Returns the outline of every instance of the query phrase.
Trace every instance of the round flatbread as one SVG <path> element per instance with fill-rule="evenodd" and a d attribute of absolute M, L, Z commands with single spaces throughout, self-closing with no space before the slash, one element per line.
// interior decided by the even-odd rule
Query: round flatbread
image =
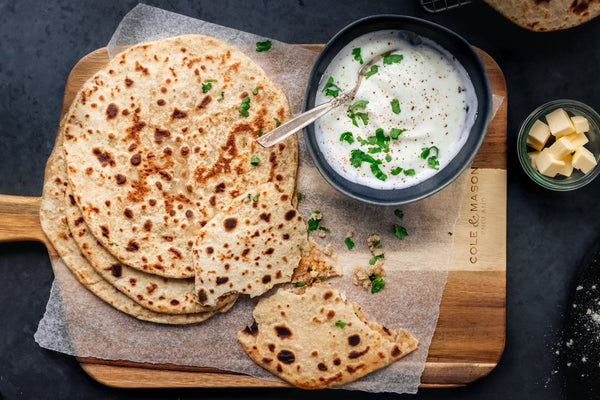
<path fill-rule="evenodd" d="M 290 282 L 295 269 L 299 264 L 303 250 L 308 247 L 307 229 L 303 220 L 292 204 L 289 196 L 278 191 L 274 184 L 267 183 L 236 198 L 228 208 L 218 213 L 200 232 L 194 246 L 194 257 L 196 273 L 196 289 L 198 301 L 202 304 L 210 306 L 217 305 L 220 298 L 233 293 L 243 293 L 254 297 L 264 293 L 279 283 Z"/>
<path fill-rule="evenodd" d="M 290 111 L 285 96 L 253 61 L 231 45 L 208 36 L 186 35 L 135 46 L 118 55 L 84 85 L 67 114 L 64 146 L 70 184 L 77 203 L 90 230 L 102 245 L 124 263 L 139 270 L 172 278 L 190 278 L 194 276 L 192 246 L 200 228 L 237 196 L 265 182 L 273 182 L 281 192 L 289 195 L 293 194 L 297 162 L 297 140 L 292 137 L 272 148 L 264 149 L 255 142 L 256 138 L 290 117 Z"/>
<path fill-rule="evenodd" d="M 67 186 L 67 182 L 64 171 L 64 161 L 62 154 L 61 137 L 59 136 L 56 146 L 47 163 L 40 213 L 40 219 L 42 227 L 46 235 L 68 268 L 83 285 L 100 298 L 115 308 L 140 320 L 164 324 L 188 324 L 201 322 L 220 312 L 225 312 L 235 303 L 232 302 L 220 310 L 205 312 L 173 315 L 156 312 L 143 307 L 122 293 L 101 277 L 87 261 L 81 252 L 68 227 L 65 215 L 65 193 Z"/>
<path fill-rule="evenodd" d="M 340 385 L 357 379 L 373 371 L 386 366 L 415 350 L 418 344 L 418 340 L 404 330 L 392 331 L 378 324 L 366 321 L 360 307 L 347 301 L 341 293 L 327 284 L 317 284 L 307 288 L 295 289 L 280 289 L 271 297 L 261 299 L 253 312 L 255 323 L 238 333 L 238 338 L 244 349 L 257 364 L 277 375 L 295 386 L 306 389 L 316 389 Z"/>

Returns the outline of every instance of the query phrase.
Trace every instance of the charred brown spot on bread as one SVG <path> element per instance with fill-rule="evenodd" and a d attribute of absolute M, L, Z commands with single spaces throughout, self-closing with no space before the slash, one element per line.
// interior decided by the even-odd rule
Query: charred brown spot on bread
<path fill-rule="evenodd" d="M 326 371 L 328 370 L 327 366 L 323 363 L 319 363 L 318 366 L 317 366 L 320 371 Z"/>
<path fill-rule="evenodd" d="M 215 206 L 216 204 L 216 198 L 215 196 L 211 196 L 209 200 L 209 204 L 212 206 Z"/>
<path fill-rule="evenodd" d="M 348 365 L 346 368 L 347 372 L 352 373 L 356 372 L 355 371 L 355 369 L 353 367 Z"/>
<path fill-rule="evenodd" d="M 231 265 L 227 263 L 227 264 L 224 265 L 224 269 L 227 270 L 229 270 L 230 266 Z"/>
<path fill-rule="evenodd" d="M 570 6 L 571 11 L 577 15 L 580 16 L 585 16 L 589 14 L 588 10 L 589 6 L 589 2 L 592 0 L 574 0 Z"/>
<path fill-rule="evenodd" d="M 192 218 L 194 214 L 192 210 L 186 210 L 185 214 L 187 218 Z"/>
<path fill-rule="evenodd" d="M 185 146 L 183 146 L 180 151 L 180 153 L 183 157 L 187 157 L 189 155 L 190 151 L 189 147 Z"/>
<path fill-rule="evenodd" d="M 211 102 L 212 101 L 212 97 L 210 95 L 206 95 L 208 96 L 205 96 L 197 107 L 198 110 L 200 110 L 207 107 Z"/>
<path fill-rule="evenodd" d="M 87 167 L 85 171 L 86 175 L 91 175 L 93 172 L 93 168 L 91 167 Z"/>
<path fill-rule="evenodd" d="M 106 238 L 109 238 L 109 230 L 107 226 L 102 225 L 100 228 L 102 232 L 102 236 Z"/>
<path fill-rule="evenodd" d="M 198 292 L 198 299 L 201 304 L 204 304 L 208 299 L 208 297 L 206 292 L 204 289 L 200 289 Z"/>
<path fill-rule="evenodd" d="M 392 334 L 392 333 L 389 329 L 384 326 L 382 326 L 383 331 L 388 335 L 391 336 Z"/>
<path fill-rule="evenodd" d="M 221 285 L 226 283 L 230 280 L 229 279 L 228 277 L 217 277 L 216 279 L 216 283 L 217 285 Z"/>
<path fill-rule="evenodd" d="M 262 359 L 262 362 L 265 364 L 269 364 L 274 360 L 271 358 L 266 358 L 266 357 Z"/>
<path fill-rule="evenodd" d="M 262 213 L 261 215 L 260 213 L 260 218 L 266 222 L 269 223 L 270 221 L 271 215 L 270 213 L 266 214 L 268 213 Z"/>
<path fill-rule="evenodd" d="M 121 113 L 124 117 L 125 116 L 129 115 L 129 110 L 127 109 L 123 109 Z"/>
<path fill-rule="evenodd" d="M 206 252 L 208 255 L 213 254 L 214 250 L 212 246 L 211 248 L 210 246 L 206 248 Z"/>
<path fill-rule="evenodd" d="M 170 302 L 171 305 L 175 306 L 179 305 L 180 302 L 177 300 L 176 299 L 172 299 Z"/>
<path fill-rule="evenodd" d="M 283 325 L 279 325 L 274 327 L 277 336 L 282 339 L 287 339 L 292 337 L 292 333 L 290 329 L 287 326 Z"/>
<path fill-rule="evenodd" d="M 333 292 L 331 291 L 327 291 L 323 296 L 324 300 L 328 300 L 329 299 L 333 296 Z"/>
<path fill-rule="evenodd" d="M 144 75 L 149 75 L 149 73 L 148 68 L 144 67 L 137 61 L 135 63 L 135 71 L 140 72 Z"/>
<path fill-rule="evenodd" d="M 103 167 L 105 167 L 109 165 L 113 168 L 116 164 L 116 163 L 109 152 L 105 151 L 106 152 L 102 152 L 99 148 L 94 148 L 92 151 L 102 166 Z"/>
<path fill-rule="evenodd" d="M 107 119 L 114 119 L 117 115 L 119 111 L 118 107 L 116 104 L 112 103 L 110 103 L 107 108 L 106 111 Z"/>
<path fill-rule="evenodd" d="M 258 334 L 258 325 L 256 321 L 255 320 L 251 326 L 246 326 L 246 329 L 245 327 L 244 332 L 253 336 L 259 335 Z"/>
<path fill-rule="evenodd" d="M 215 188 L 215 193 L 222 193 L 225 191 L 225 187 L 226 188 L 224 183 L 219 183 Z"/>
<path fill-rule="evenodd" d="M 138 281 L 134 278 L 130 278 L 129 281 L 129 282 L 132 287 L 136 286 L 137 282 Z"/>
<path fill-rule="evenodd" d="M 133 166 L 137 166 L 140 165 L 141 161 L 141 153 L 136 153 L 130 158 L 130 162 Z"/>
<path fill-rule="evenodd" d="M 171 247 L 167 250 L 170 252 L 178 259 L 183 259 L 182 255 L 180 251 L 172 247 Z"/>
<path fill-rule="evenodd" d="M 277 356 L 278 360 L 285 364 L 292 364 L 295 360 L 295 355 L 292 351 L 286 350 L 282 350 L 278 352 Z"/>
<path fill-rule="evenodd" d="M 262 283 L 265 284 L 269 283 L 271 280 L 271 275 L 267 274 L 268 275 L 264 275 L 262 279 Z"/>
<path fill-rule="evenodd" d="M 157 104 L 160 106 L 164 106 L 166 103 L 167 102 L 163 99 L 159 99 L 158 101 L 157 99 Z"/>
<path fill-rule="evenodd" d="M 275 348 L 275 345 L 274 344 L 270 344 L 269 343 L 268 348 L 271 352 L 274 352 Z"/>
<path fill-rule="evenodd" d="M 290 237 L 290 235 L 286 233 L 287 234 L 283 234 L 283 238 L 284 240 L 288 240 Z"/>
<path fill-rule="evenodd" d="M 357 346 L 359 343 L 360 345 L 360 336 L 357 334 L 356 334 L 348 337 L 348 342 L 350 346 Z"/>
<path fill-rule="evenodd" d="M 240 98 L 241 99 L 246 98 L 244 97 L 248 97 L 248 92 L 245 91 L 241 93 Z"/>
<path fill-rule="evenodd" d="M 171 136 L 171 134 L 169 130 L 162 130 L 156 127 L 154 137 L 156 145 L 157 144 L 161 144 L 163 143 L 163 139 Z"/>
<path fill-rule="evenodd" d="M 236 228 L 237 224 L 237 219 L 235 218 L 226 218 L 224 222 L 224 227 L 226 231 L 231 231 Z"/>
<path fill-rule="evenodd" d="M 125 176 L 121 174 L 117 174 L 115 177 L 116 182 L 118 185 L 122 185 L 126 183 L 127 182 L 127 178 Z"/>
<path fill-rule="evenodd" d="M 242 252 L 242 254 L 241 252 L 242 257 L 246 257 L 250 251 L 250 249 L 249 248 L 245 248 Z"/>
<path fill-rule="evenodd" d="M 279 373 L 281 373 L 283 370 L 281 364 L 278 364 L 276 368 Z"/>
<path fill-rule="evenodd" d="M 147 292 L 148 294 L 152 294 L 158 287 L 159 286 L 155 283 L 151 283 L 150 285 L 146 287 Z"/>
<path fill-rule="evenodd" d="M 341 362 L 340 358 L 335 358 L 333 362 L 336 366 L 338 366 L 342 363 Z"/>
<path fill-rule="evenodd" d="M 394 357 L 398 357 L 401 353 L 401 351 L 398 346 L 394 346 L 391 352 L 391 355 Z"/>
<path fill-rule="evenodd" d="M 182 119 L 187 118 L 188 115 L 187 112 L 179 110 L 178 108 L 175 108 L 172 114 L 171 113 L 171 118 L 172 120 L 177 119 Z"/>
<path fill-rule="evenodd" d="M 111 273 L 114 277 L 118 278 L 122 276 L 122 268 L 121 264 L 112 264 L 111 267 Z"/>
<path fill-rule="evenodd" d="M 137 252 L 139 249 L 139 245 L 137 242 L 133 241 L 129 241 L 127 246 L 126 249 L 129 252 Z"/>
<path fill-rule="evenodd" d="M 150 206 L 155 206 L 156 204 L 156 200 L 154 199 L 149 199 L 148 202 Z"/>
<path fill-rule="evenodd" d="M 364 350 L 360 352 L 356 351 L 353 351 L 349 353 L 348 358 L 351 359 L 355 359 L 360 357 L 364 355 L 369 351 L 370 347 L 368 345 Z M 392 352 L 393 354 L 393 351 Z"/>
<path fill-rule="evenodd" d="M 127 77 L 125 79 L 125 83 L 126 87 L 131 87 L 133 85 L 134 81 Z"/>
<path fill-rule="evenodd" d="M 265 250 L 264 254 L 269 255 L 270 255 L 274 253 L 274 248 L 267 248 L 269 249 Z"/>
<path fill-rule="evenodd" d="M 285 201 L 284 202 L 288 200 L 289 198 L 290 197 L 286 194 L 284 194 L 280 197 L 281 201 Z"/>
<path fill-rule="evenodd" d="M 277 271 L 275 275 L 276 280 L 277 279 L 281 279 L 282 275 L 281 271 Z"/>
<path fill-rule="evenodd" d="M 125 207 L 124 212 L 125 217 L 130 218 L 130 219 L 133 218 L 133 211 L 131 209 L 127 208 L 126 209 Z"/>
<path fill-rule="evenodd" d="M 296 213 L 296 211 L 294 210 L 288 210 L 290 211 L 286 212 L 285 217 L 284 217 L 286 221 L 290 221 L 291 220 L 295 217 Z"/>
<path fill-rule="evenodd" d="M 331 310 L 329 310 L 327 314 L 327 319 L 330 320 L 335 317 L 335 311 Z"/>
<path fill-rule="evenodd" d="M 75 220 L 74 224 L 76 227 L 83 223 L 84 222 L 84 218 L 82 217 L 80 217 L 76 220 Z"/>

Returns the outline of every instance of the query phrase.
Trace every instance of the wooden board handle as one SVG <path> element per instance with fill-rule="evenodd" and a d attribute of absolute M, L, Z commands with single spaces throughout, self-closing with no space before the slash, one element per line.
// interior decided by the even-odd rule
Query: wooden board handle
<path fill-rule="evenodd" d="M 47 240 L 40 223 L 39 213 L 41 201 L 41 197 L 26 197 L 20 196 L 0 195 L 0 242 L 33 241 L 40 241 L 47 244 Z"/>

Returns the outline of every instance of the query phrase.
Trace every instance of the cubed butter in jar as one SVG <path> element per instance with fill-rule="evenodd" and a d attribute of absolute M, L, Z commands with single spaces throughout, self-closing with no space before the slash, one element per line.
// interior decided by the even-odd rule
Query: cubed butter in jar
<path fill-rule="evenodd" d="M 548 124 L 550 131 L 554 136 L 558 138 L 567 135 L 569 135 L 576 132 L 572 122 L 569 116 L 565 110 L 560 108 L 546 115 L 546 120 Z"/>
<path fill-rule="evenodd" d="M 575 152 L 573 156 L 573 162 L 572 160 L 573 167 L 578 169 L 585 173 L 589 172 L 595 167 L 597 163 L 595 158 L 593 154 L 589 150 L 584 147 L 579 147 Z"/>
<path fill-rule="evenodd" d="M 556 159 L 562 159 L 574 152 L 576 149 L 571 142 L 567 136 L 564 136 L 560 138 L 550 146 L 548 148 L 549 153 Z"/>
<path fill-rule="evenodd" d="M 553 177 L 565 169 L 565 161 L 557 159 L 553 157 L 548 148 L 542 150 L 536 160 L 537 170 L 542 174 L 551 177 Z"/>
<path fill-rule="evenodd" d="M 588 137 L 583 133 L 577 133 L 566 136 L 571 142 L 572 145 L 575 149 L 588 143 L 589 141 Z"/>
<path fill-rule="evenodd" d="M 543 122 L 537 119 L 532 126 L 529 132 L 527 139 L 527 144 L 538 151 L 541 151 L 550 136 L 550 130 L 548 126 Z"/>
<path fill-rule="evenodd" d="M 589 123 L 587 119 L 585 117 L 581 116 L 573 116 L 572 118 L 571 116 L 571 121 L 575 129 L 576 133 L 584 133 L 589 131 Z"/>

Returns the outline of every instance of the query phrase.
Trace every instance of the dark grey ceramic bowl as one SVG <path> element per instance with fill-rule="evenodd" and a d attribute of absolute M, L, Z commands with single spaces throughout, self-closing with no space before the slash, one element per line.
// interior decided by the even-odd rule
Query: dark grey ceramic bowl
<path fill-rule="evenodd" d="M 413 17 L 394 15 L 379 15 L 365 18 L 352 23 L 337 34 L 329 41 L 318 57 L 312 70 L 305 95 L 304 111 L 315 107 L 315 99 L 320 82 L 325 71 L 335 56 L 350 42 L 358 37 L 371 32 L 385 30 L 400 30 L 403 39 L 418 43 L 420 37 L 429 38 L 444 48 L 460 62 L 467 72 L 476 91 L 477 103 L 477 111 L 476 118 L 464 145 L 451 162 L 431 177 L 411 187 L 387 190 L 375 189 L 349 181 L 338 174 L 328 163 L 321 152 L 315 137 L 314 123 L 304 128 L 304 137 L 309 152 L 317 169 L 327 182 L 337 190 L 355 199 L 376 205 L 398 205 L 413 202 L 427 197 L 441 190 L 452 182 L 469 166 L 476 154 L 484 138 L 490 118 L 492 106 L 492 96 L 486 73 L 482 63 L 468 42 L 455 33 L 439 25 Z"/>

